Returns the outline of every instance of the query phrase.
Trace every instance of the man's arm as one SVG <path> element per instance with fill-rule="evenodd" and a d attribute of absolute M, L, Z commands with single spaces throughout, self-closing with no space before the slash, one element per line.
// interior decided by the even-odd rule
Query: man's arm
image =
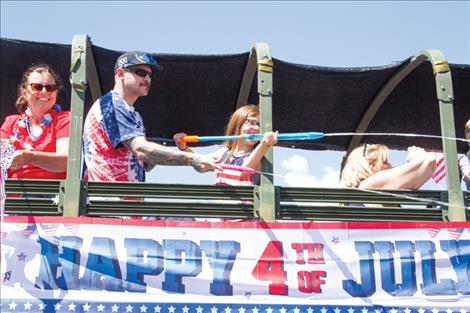
<path fill-rule="evenodd" d="M 215 169 L 221 170 L 221 168 L 213 162 L 203 155 L 178 151 L 146 140 L 144 136 L 138 136 L 123 142 L 138 158 L 144 162 L 146 170 L 151 169 L 157 164 L 164 165 L 191 165 L 196 171 L 201 172 L 213 171 Z"/>

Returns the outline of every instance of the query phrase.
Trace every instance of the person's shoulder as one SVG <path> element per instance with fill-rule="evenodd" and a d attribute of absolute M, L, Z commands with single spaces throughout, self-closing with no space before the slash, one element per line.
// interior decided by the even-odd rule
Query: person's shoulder
<path fill-rule="evenodd" d="M 66 117 L 70 118 L 70 111 L 66 110 L 62 110 L 58 112 L 57 112 L 56 116 L 62 118 Z"/>
<path fill-rule="evenodd" d="M 21 115 L 15 114 L 14 114 L 6 117 L 2 127 L 8 125 L 9 125 L 16 123 L 20 118 L 21 120 Z"/>

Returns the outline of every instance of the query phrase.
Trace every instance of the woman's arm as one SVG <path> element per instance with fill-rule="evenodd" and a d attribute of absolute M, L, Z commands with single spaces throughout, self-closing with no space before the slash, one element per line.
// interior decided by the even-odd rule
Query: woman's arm
<path fill-rule="evenodd" d="M 408 150 L 408 163 L 389 169 L 378 172 L 361 182 L 359 188 L 391 189 L 418 189 L 431 178 L 436 168 L 436 159 L 434 153 L 426 153 L 423 149 L 415 147 L 410 147 Z"/>
<path fill-rule="evenodd" d="M 48 152 L 36 151 L 20 150 L 15 152 L 12 162 L 11 167 L 14 168 L 19 168 L 26 164 L 30 164 L 43 169 L 50 172 L 61 173 L 66 172 L 67 168 L 68 149 L 69 143 L 69 138 L 68 137 L 64 138 L 56 139 L 56 152 Z"/>

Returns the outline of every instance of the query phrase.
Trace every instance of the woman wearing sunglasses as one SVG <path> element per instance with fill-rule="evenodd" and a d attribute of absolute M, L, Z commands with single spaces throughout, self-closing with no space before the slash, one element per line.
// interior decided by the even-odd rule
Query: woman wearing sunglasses
<path fill-rule="evenodd" d="M 16 151 L 13 155 L 11 165 L 8 171 L 8 178 L 47 179 L 66 179 L 66 173 L 69 136 L 69 130 L 70 116 L 69 112 L 62 111 L 56 101 L 61 82 L 59 77 L 48 65 L 40 63 L 32 65 L 23 73 L 21 82 L 18 87 L 18 97 L 15 104 L 20 114 L 7 116 L 1 128 L 2 140 L 6 140 L 15 147 Z"/>
<path fill-rule="evenodd" d="M 434 153 L 426 152 L 424 149 L 414 146 L 408 148 L 407 163 L 394 167 L 392 167 L 388 161 L 388 149 L 385 145 L 377 144 L 365 144 L 354 149 L 349 156 L 341 173 L 340 185 L 344 187 L 379 189 L 418 189 L 430 179 L 436 168 L 436 157 Z"/>

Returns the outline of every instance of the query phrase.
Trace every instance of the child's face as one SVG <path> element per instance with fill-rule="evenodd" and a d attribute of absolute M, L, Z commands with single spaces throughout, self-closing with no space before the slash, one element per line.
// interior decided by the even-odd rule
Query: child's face
<path fill-rule="evenodd" d="M 240 134 L 257 134 L 260 132 L 259 117 L 260 116 L 249 116 L 242 125 L 240 129 Z M 243 140 L 247 143 L 251 145 L 255 145 L 257 141 L 255 140 Z"/>
<path fill-rule="evenodd" d="M 259 117 L 257 116 L 249 116 L 242 125 L 240 131 L 241 134 L 255 134 L 259 133 L 260 129 L 259 121 Z"/>

